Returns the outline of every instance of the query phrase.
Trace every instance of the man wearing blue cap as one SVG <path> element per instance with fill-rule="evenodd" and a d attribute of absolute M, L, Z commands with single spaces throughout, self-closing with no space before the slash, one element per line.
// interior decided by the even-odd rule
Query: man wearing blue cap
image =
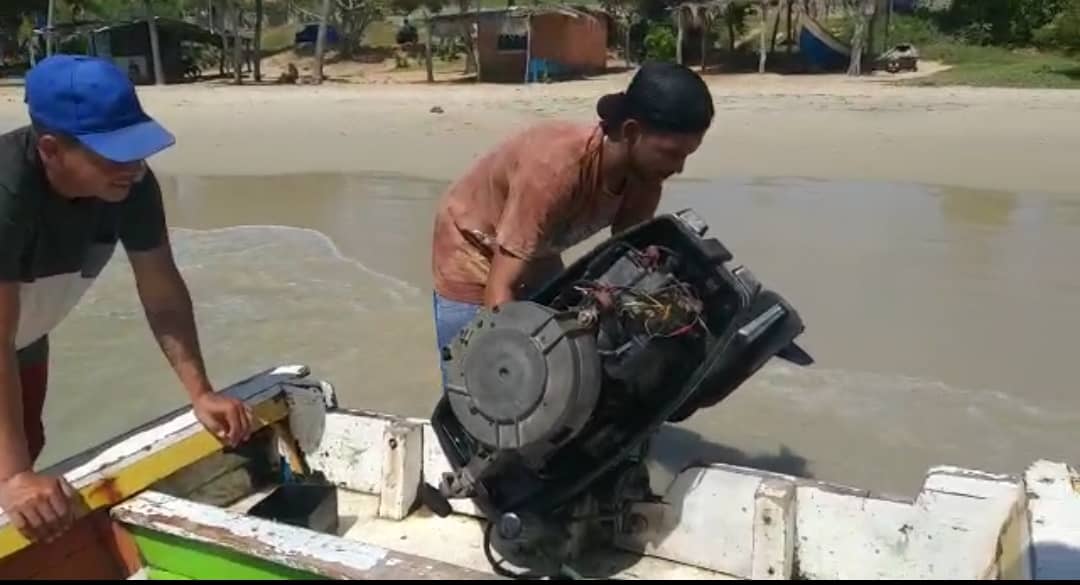
<path fill-rule="evenodd" d="M 80 56 L 59 55 L 42 61 L 26 77 L 26 99 L 32 124 L 0 136 L 0 507 L 29 539 L 49 539 L 57 536 L 72 523 L 71 488 L 62 480 L 33 473 L 33 464 L 45 444 L 41 416 L 46 390 L 49 332 L 64 319 L 108 262 L 119 240 L 127 252 L 150 328 L 190 397 L 197 418 L 225 443 L 236 445 L 249 435 L 252 415 L 241 402 L 215 393 L 206 375 L 198 343 L 190 296 L 171 254 L 159 185 L 143 161 L 175 143 L 172 135 L 144 113 L 128 76 L 108 61 Z"/>

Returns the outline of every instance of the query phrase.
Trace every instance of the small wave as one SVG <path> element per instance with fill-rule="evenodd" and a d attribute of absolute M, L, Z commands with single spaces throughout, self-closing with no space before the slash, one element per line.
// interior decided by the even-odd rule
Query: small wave
<path fill-rule="evenodd" d="M 804 368 L 776 360 L 760 371 L 753 382 L 770 392 L 782 394 L 785 400 L 804 402 L 824 403 L 863 416 L 869 411 L 881 411 L 895 409 L 907 402 L 918 409 L 931 408 L 948 408 L 973 414 L 982 414 L 987 410 L 1024 416 L 1046 422 L 1079 421 L 1080 415 L 1046 408 L 1026 402 L 1019 395 L 989 388 L 970 388 L 953 386 L 944 381 L 897 374 L 843 369 L 814 367 Z"/>
<path fill-rule="evenodd" d="M 179 234 L 209 234 L 245 232 L 287 232 L 312 236 L 326 246 L 333 258 L 352 265 L 365 274 L 392 286 L 384 291 L 396 300 L 403 300 L 418 297 L 421 292 L 419 288 L 403 280 L 371 268 L 356 259 L 346 256 L 329 236 L 315 229 L 292 226 L 274 225 L 235 225 L 230 227 L 207 229 L 171 228 L 172 232 Z"/>

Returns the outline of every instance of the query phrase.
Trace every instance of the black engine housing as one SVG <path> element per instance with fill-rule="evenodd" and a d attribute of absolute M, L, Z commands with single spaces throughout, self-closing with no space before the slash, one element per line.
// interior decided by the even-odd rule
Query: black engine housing
<path fill-rule="evenodd" d="M 641 454 L 649 437 L 664 423 L 684 420 L 697 410 L 720 402 L 775 355 L 806 366 L 813 360 L 793 343 L 805 328 L 797 312 L 776 293 L 763 288 L 745 267 L 727 268 L 732 255 L 718 240 L 702 238 L 707 228 L 690 210 L 652 219 L 597 246 L 529 299 L 482 311 L 444 350 L 447 372 L 446 392 L 433 412 L 432 426 L 455 472 L 443 478 L 438 492 L 445 498 L 471 497 L 495 527 L 519 527 L 521 518 L 533 518 L 545 525 L 571 522 L 570 514 L 582 496 L 600 488 L 607 493 Z"/>

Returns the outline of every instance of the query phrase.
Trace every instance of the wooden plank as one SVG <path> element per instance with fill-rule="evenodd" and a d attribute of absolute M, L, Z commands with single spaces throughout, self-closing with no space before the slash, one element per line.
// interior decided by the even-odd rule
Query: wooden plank
<path fill-rule="evenodd" d="M 892 502 L 868 496 L 856 497 L 827 485 L 802 485 L 797 488 L 796 531 L 799 536 L 796 546 L 798 578 L 840 580 L 871 579 L 953 580 L 994 579 L 999 577 L 999 559 L 1002 554 L 1014 556 L 1014 552 L 1003 549 L 1003 535 L 1014 531 L 1015 511 L 1026 504 L 1023 488 L 1015 478 L 949 468 L 936 468 L 929 473 L 920 495 L 912 502 Z"/>
<path fill-rule="evenodd" d="M 795 512 L 795 501 L 796 487 L 793 481 L 776 478 L 765 478 L 758 487 L 755 497 L 755 511 L 753 537 L 752 569 L 751 576 L 753 580 L 778 579 L 787 580 L 791 578 L 794 568 Z"/>
<path fill-rule="evenodd" d="M 98 524 L 98 530 L 102 540 L 107 546 L 111 555 L 126 575 L 135 575 L 144 568 L 138 550 L 130 533 L 113 520 L 103 510 L 96 513 L 101 516 L 101 520 Z"/>
<path fill-rule="evenodd" d="M 353 579 L 488 579 L 494 576 L 425 558 L 394 552 L 359 542 L 300 528 L 251 517 L 227 510 L 190 502 L 155 492 L 146 492 L 113 508 L 112 517 L 127 525 L 170 535 L 190 541 L 216 546 L 298 570 L 332 578 Z"/>
<path fill-rule="evenodd" d="M 222 450 L 222 444 L 198 422 L 191 409 L 187 408 L 151 427 L 147 427 L 104 449 L 95 450 L 95 455 L 63 475 L 80 494 L 78 517 L 82 517 L 93 511 L 118 503 L 184 467 Z M 249 379 L 226 390 L 226 394 L 240 399 L 251 405 L 254 412 L 256 430 L 288 416 L 288 410 L 281 383 L 307 373 L 303 367 L 277 369 L 265 375 Z M 0 559 L 28 546 L 30 542 L 15 529 L 5 515 L 0 519 Z"/>
<path fill-rule="evenodd" d="M 212 505 L 229 506 L 279 478 L 279 458 L 274 431 L 265 427 L 237 449 L 212 455 L 184 468 L 153 485 L 153 489 L 171 495 Z M 290 405 L 290 420 L 293 413 Z M 292 388 L 287 393 L 294 394 Z"/>
<path fill-rule="evenodd" d="M 108 549 L 102 541 L 94 541 L 92 545 L 82 548 L 63 558 L 50 558 L 49 562 L 42 566 L 40 571 L 33 576 L 33 580 L 113 580 L 124 579 L 127 575 L 119 567 L 115 560 L 108 557 Z"/>
<path fill-rule="evenodd" d="M 756 497 L 764 477 L 741 473 L 722 468 L 695 467 L 686 470 L 678 475 L 661 502 L 644 502 L 632 504 L 631 532 L 615 536 L 617 545 L 627 550 L 708 569 L 740 578 L 751 578 L 754 565 Z"/>
<path fill-rule="evenodd" d="M 317 575 L 302 571 L 216 546 L 142 528 L 133 528 L 132 532 L 138 548 L 150 569 L 151 580 L 158 579 L 157 575 L 170 575 L 180 579 L 201 580 L 303 580 L 322 579 Z"/>
<path fill-rule="evenodd" d="M 373 494 L 379 493 L 382 484 L 383 450 L 384 433 L 388 426 L 397 419 L 392 417 L 364 414 L 359 415 L 346 412 L 331 412 L 326 415 L 324 436 L 317 449 L 309 454 L 307 459 L 311 467 L 322 472 L 328 481 L 352 491 Z"/>
<path fill-rule="evenodd" d="M 276 475 L 272 466 L 269 435 L 253 439 L 266 449 L 265 453 L 251 453 L 252 458 L 234 452 L 214 454 L 153 485 L 154 490 L 211 505 L 228 506 L 246 497 L 274 479 Z"/>
<path fill-rule="evenodd" d="M 419 485 L 422 477 L 423 447 L 423 425 L 406 422 L 398 422 L 389 425 L 385 430 L 383 444 L 384 455 L 378 516 L 400 521 L 409 514 L 417 498 Z"/>
<path fill-rule="evenodd" d="M 108 515 L 103 511 L 83 518 L 68 531 L 52 543 L 43 543 L 23 549 L 12 555 L 0 560 L 0 580 L 42 578 L 64 579 L 79 578 L 85 575 L 89 578 L 110 579 L 121 579 L 127 576 L 115 554 L 108 537 L 101 529 L 101 525 L 110 522 Z"/>

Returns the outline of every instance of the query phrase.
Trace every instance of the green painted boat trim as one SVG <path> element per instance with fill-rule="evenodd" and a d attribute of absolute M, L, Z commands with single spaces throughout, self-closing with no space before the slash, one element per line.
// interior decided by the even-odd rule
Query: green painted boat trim
<path fill-rule="evenodd" d="M 168 579 L 211 580 L 324 580 L 322 576 L 288 567 L 248 555 L 229 550 L 223 547 L 190 540 L 138 527 L 130 527 L 136 545 L 152 579 L 163 580 L 159 575 L 169 575 Z"/>

